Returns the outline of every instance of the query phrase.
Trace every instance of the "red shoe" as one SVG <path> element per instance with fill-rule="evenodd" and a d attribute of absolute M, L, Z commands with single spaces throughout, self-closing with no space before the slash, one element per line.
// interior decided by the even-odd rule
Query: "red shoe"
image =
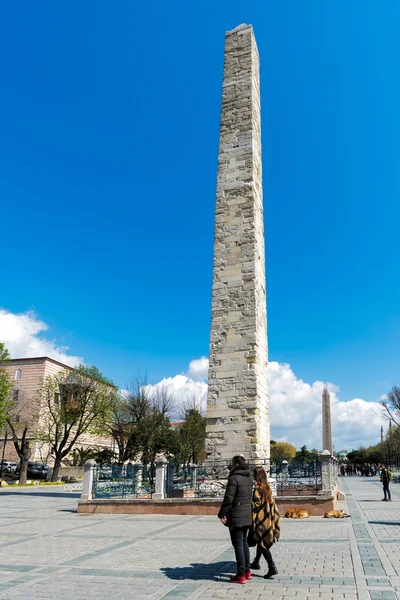
<path fill-rule="evenodd" d="M 252 576 L 251 572 L 249 569 L 247 572 L 246 570 L 245 576 L 246 580 L 251 580 Z"/>
<path fill-rule="evenodd" d="M 242 585 L 246 583 L 246 575 L 235 575 L 230 578 L 230 582 L 233 583 L 242 584 Z"/>

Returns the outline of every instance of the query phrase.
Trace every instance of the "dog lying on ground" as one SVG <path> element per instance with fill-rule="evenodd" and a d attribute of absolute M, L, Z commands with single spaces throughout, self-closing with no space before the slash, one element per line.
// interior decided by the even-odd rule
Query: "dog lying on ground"
<path fill-rule="evenodd" d="M 331 510 L 326 512 L 325 511 L 324 517 L 327 518 L 348 518 L 351 516 L 347 514 L 342 510 Z"/>
<path fill-rule="evenodd" d="M 289 508 L 285 514 L 285 517 L 288 518 L 301 519 L 310 517 L 310 515 L 308 511 L 302 509 L 296 508 L 291 508 L 290 510 Z"/>

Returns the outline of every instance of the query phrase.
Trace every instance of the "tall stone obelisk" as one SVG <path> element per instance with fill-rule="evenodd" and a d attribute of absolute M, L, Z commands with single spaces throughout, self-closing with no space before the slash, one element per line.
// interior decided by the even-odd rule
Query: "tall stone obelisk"
<path fill-rule="evenodd" d="M 219 146 L 212 299 L 212 319 L 211 323 L 206 452 L 209 460 L 231 459 L 234 454 L 243 454 L 247 459 L 268 458 L 270 441 L 267 378 L 266 292 L 262 184 L 259 58 L 252 25 L 241 25 L 226 34 L 222 104 Z"/>
<path fill-rule="evenodd" d="M 327 387 L 324 388 L 322 395 L 322 450 L 328 450 L 332 456 L 333 454 L 333 447 L 332 436 L 331 421 L 330 396 Z"/>

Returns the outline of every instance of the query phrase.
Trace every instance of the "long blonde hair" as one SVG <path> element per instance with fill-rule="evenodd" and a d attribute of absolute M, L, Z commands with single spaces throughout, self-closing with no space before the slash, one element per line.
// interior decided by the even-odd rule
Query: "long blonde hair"
<path fill-rule="evenodd" d="M 256 467 L 254 470 L 254 478 L 256 482 L 256 486 L 257 486 L 260 492 L 261 497 L 264 502 L 266 501 L 270 504 L 272 504 L 273 500 L 272 494 L 272 490 L 268 482 L 267 475 L 263 467 Z"/>

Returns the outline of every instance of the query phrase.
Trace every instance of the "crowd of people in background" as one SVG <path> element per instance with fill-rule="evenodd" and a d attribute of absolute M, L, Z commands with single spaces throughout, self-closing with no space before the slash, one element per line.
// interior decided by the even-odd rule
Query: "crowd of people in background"
<path fill-rule="evenodd" d="M 381 465 L 373 463 L 366 463 L 364 464 L 354 464 L 356 465 L 348 464 L 342 464 L 340 467 L 340 472 L 341 476 L 350 476 L 357 475 L 355 476 L 373 477 L 378 475 L 381 476 L 382 469 Z M 389 465 L 388 469 L 391 470 Z"/>
<path fill-rule="evenodd" d="M 363 465 L 342 464 L 340 467 L 340 472 L 341 476 L 357 475 L 367 477 L 373 477 L 378 475 L 383 487 L 384 498 L 381 501 L 391 501 L 391 496 L 389 486 L 393 478 L 391 467 L 384 464 L 372 464 L 368 463 Z"/>

